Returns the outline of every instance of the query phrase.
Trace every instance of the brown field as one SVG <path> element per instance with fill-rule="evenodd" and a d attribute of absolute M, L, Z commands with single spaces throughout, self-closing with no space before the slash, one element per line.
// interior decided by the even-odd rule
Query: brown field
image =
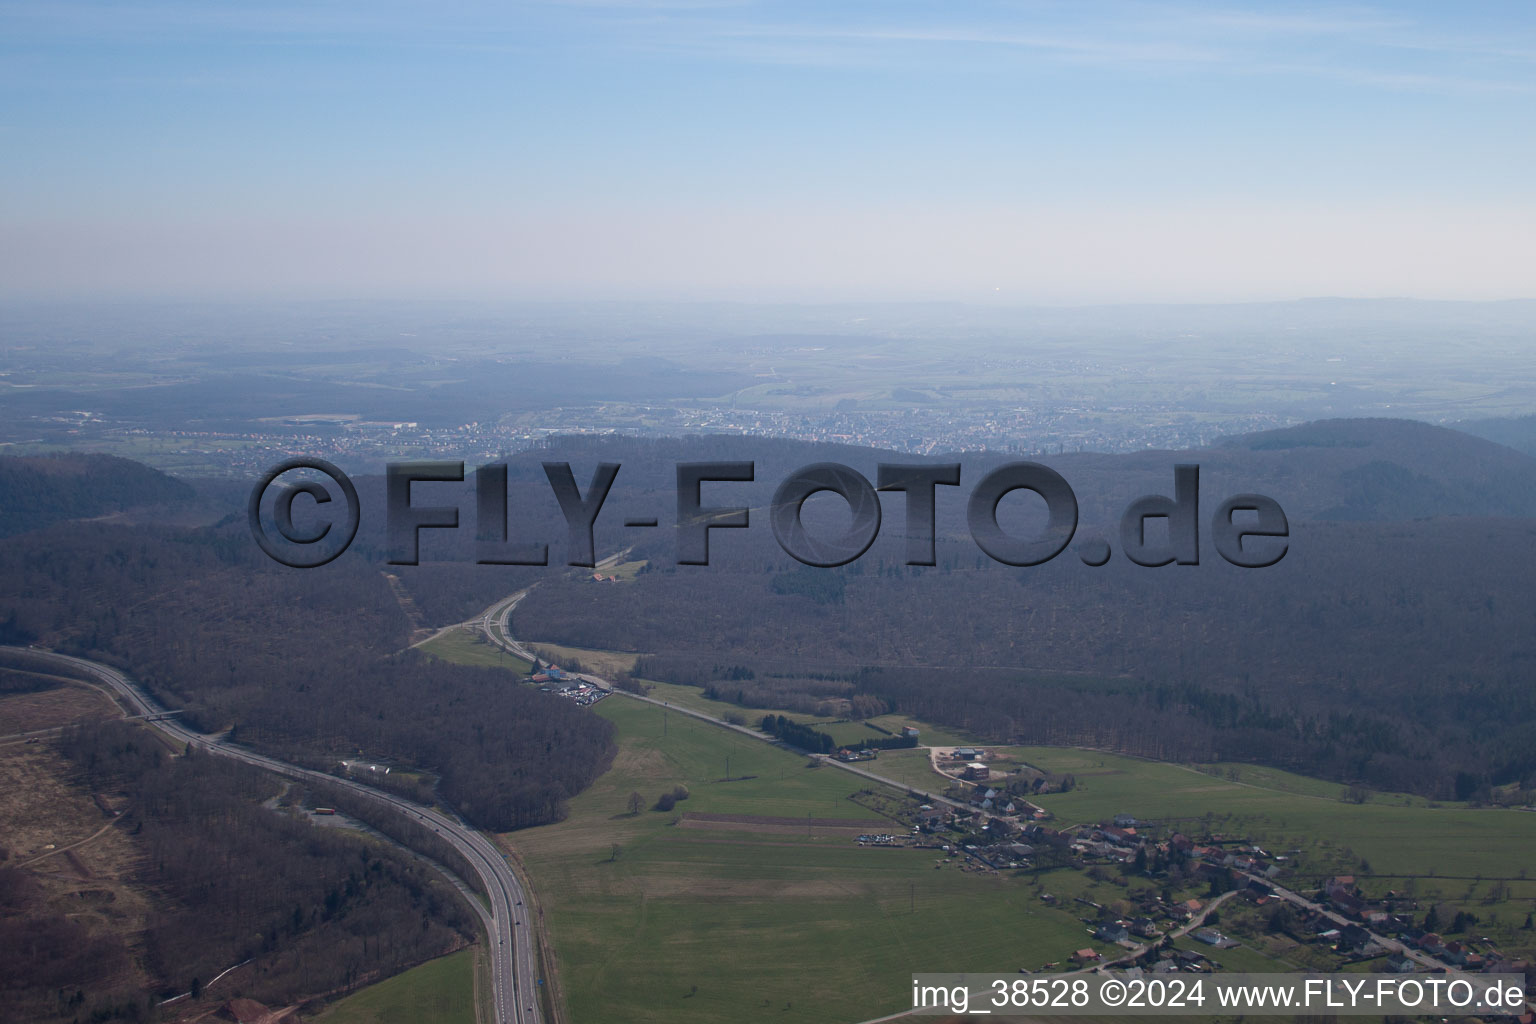
<path fill-rule="evenodd" d="M 571 647 L 535 641 L 529 641 L 524 645 L 546 662 L 552 662 L 558 666 L 565 667 L 571 659 L 578 660 L 588 671 L 607 677 L 631 671 L 638 656 L 634 653 Z"/>
<path fill-rule="evenodd" d="M 129 936 L 144 930 L 150 907 L 149 895 L 126 882 L 136 856 L 130 839 L 88 793 L 73 783 L 68 763 L 45 742 L 40 744 L 10 744 L 0 749 L 0 819 L 6 826 L 0 843 L 8 855 L 3 863 L 23 870 L 42 888 L 32 906 L 10 908 L 48 916 L 67 916 L 92 928 Z M 149 983 L 134 964 L 123 977 L 103 980 L 102 987 L 141 988 Z M 91 691 L 74 691 L 92 697 Z"/>
<path fill-rule="evenodd" d="M 89 794 L 74 788 L 69 779 L 67 763 L 47 743 L 34 745 L 13 745 L 0 752 L 0 821 L 7 823 L 4 842 L 12 863 L 22 862 L 48 852 L 47 847 L 61 848 L 86 839 L 110 820 L 96 805 Z"/>
<path fill-rule="evenodd" d="M 151 909 L 151 894 L 128 883 L 137 855 L 116 814 L 126 806 L 119 794 L 88 792 L 76 782 L 68 762 L 54 750 L 50 736 L 33 741 L 14 739 L 0 743 L 0 864 L 21 870 L 38 888 L 27 887 L 24 902 L 7 908 L 8 912 L 40 917 L 67 917 L 95 931 L 131 937 L 144 931 Z M 106 693 L 86 683 L 50 676 L 60 684 L 48 690 L 0 697 L 0 736 L 58 728 L 71 722 L 118 717 L 122 712 Z M 140 966 L 135 940 L 128 938 L 128 958 L 107 977 L 94 982 L 103 990 L 139 991 L 150 983 Z"/>
<path fill-rule="evenodd" d="M 72 682 L 52 689 L 30 693 L 14 694 L 0 697 L 0 737 L 59 727 L 77 720 L 95 720 L 118 716 L 120 712 L 115 703 L 100 691 L 86 685 Z"/>

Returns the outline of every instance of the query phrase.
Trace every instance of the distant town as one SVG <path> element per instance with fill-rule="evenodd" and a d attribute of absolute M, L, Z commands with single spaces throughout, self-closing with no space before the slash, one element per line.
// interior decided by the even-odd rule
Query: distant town
<path fill-rule="evenodd" d="M 363 469 L 400 457 L 487 460 L 538 447 L 558 436 L 675 436 L 721 434 L 858 445 L 915 454 L 980 451 L 1043 455 L 1075 451 L 1121 452 L 1199 447 L 1224 436 L 1285 426 L 1293 421 L 1279 415 L 1196 416 L 1145 403 L 1109 411 L 1075 407 L 972 409 L 959 406 L 905 411 L 839 411 L 804 413 L 704 406 L 669 409 L 607 403 L 571 406 L 506 417 L 507 422 L 468 422 L 437 427 L 410 420 L 374 421 L 347 414 L 315 414 L 252 424 L 245 430 L 195 430 L 117 422 L 86 409 L 52 415 L 34 431 L 23 427 L 5 440 L 16 454 L 61 444 L 123 454 L 167 470 L 238 476 L 259 475 L 278 459 L 299 455 L 323 458 L 350 469 Z"/>

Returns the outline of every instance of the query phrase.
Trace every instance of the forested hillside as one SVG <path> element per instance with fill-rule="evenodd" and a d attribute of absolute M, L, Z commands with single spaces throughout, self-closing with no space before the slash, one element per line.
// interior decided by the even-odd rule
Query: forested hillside
<path fill-rule="evenodd" d="M 1536 714 L 1536 614 L 1528 585 L 1536 565 L 1536 462 L 1509 449 L 1447 430 L 1404 421 L 1334 421 L 1231 440 L 1209 451 L 1047 459 L 1074 486 L 1084 511 L 1078 534 L 1118 540 L 1113 514 L 1139 493 L 1170 493 L 1175 462 L 1201 464 L 1202 520 L 1226 494 L 1248 489 L 1275 497 L 1291 517 L 1290 550 L 1278 566 L 1238 570 L 1204 548 L 1201 565 L 1143 568 L 1118 557 L 1102 568 L 1086 567 L 1070 550 L 1046 565 L 1016 570 L 993 562 L 976 549 L 961 520 L 966 488 L 939 489 L 938 567 L 905 567 L 900 504 L 889 501 L 881 537 L 863 559 L 839 569 L 808 569 L 782 554 L 761 516 L 753 529 L 713 532 L 710 567 L 672 566 L 669 538 L 648 539 L 636 550 L 657 560 L 632 586 L 604 587 L 553 579 L 516 612 L 517 632 L 553 642 L 654 653 L 657 677 L 719 686 L 754 706 L 807 707 L 826 699 L 827 678 L 839 679 L 840 695 L 973 729 L 990 740 L 1088 744 L 1159 757 L 1266 761 L 1380 786 L 1465 798 L 1495 784 L 1536 780 L 1536 755 L 1524 733 Z M 768 488 L 723 484 L 721 503 L 755 504 L 786 469 L 783 454 L 765 446 Z M 876 455 L 843 451 L 798 453 L 848 461 L 873 478 Z M 971 482 L 997 458 L 963 461 Z"/>
<path fill-rule="evenodd" d="M 22 868 L 0 865 L 0 948 L 6 949 L 6 970 L 0 974 L 0 1021 L 146 1019 L 160 1000 L 193 991 L 236 964 L 253 962 L 222 989 L 279 1005 L 354 986 L 462 945 L 476 935 L 476 922 L 461 896 L 431 868 L 399 850 L 262 805 L 282 791 L 282 783 L 252 767 L 208 754 L 173 757 L 146 730 L 118 721 L 69 728 L 58 742 L 80 790 L 113 801 L 125 809 L 118 824 L 136 856 L 124 882 L 156 896 L 142 932 L 132 936 L 100 927 L 91 914 L 58 914 L 39 881 Z M 121 984 L 132 968 L 152 986 L 148 994 Z"/>
<path fill-rule="evenodd" d="M 353 560 L 311 572 L 277 567 L 256 549 L 243 525 L 204 531 L 72 523 L 0 543 L 0 616 L 12 641 L 34 641 L 111 663 L 128 671 L 202 730 L 233 729 L 236 740 L 300 763 L 325 767 L 354 754 L 393 758 L 441 777 L 440 794 L 468 817 L 487 828 L 509 829 L 558 819 L 567 800 L 604 769 L 613 749 L 608 724 L 558 698 L 517 685 L 507 673 L 445 664 L 407 650 L 411 625 L 379 567 Z"/>
<path fill-rule="evenodd" d="M 193 495 L 188 485 L 139 463 L 107 455 L 71 453 L 51 456 L 0 458 L 0 538 L 63 521 L 101 516 L 131 508 L 185 501 Z"/>
<path fill-rule="evenodd" d="M 969 727 L 989 739 L 1089 744 L 1182 759 L 1251 758 L 1434 795 L 1464 796 L 1536 776 L 1536 757 L 1521 728 L 1535 717 L 1536 618 L 1528 583 L 1536 566 L 1536 459 L 1469 435 L 1404 420 L 1337 420 L 1228 440 L 1207 450 L 1045 458 L 1073 487 L 1081 509 L 1078 538 L 1105 537 L 1118 552 L 1104 568 L 1088 567 L 1070 549 L 1046 565 L 1020 569 L 993 563 L 968 535 L 965 497 L 1002 455 L 965 455 L 961 487 L 938 489 L 937 567 L 905 566 L 903 499 L 887 495 L 881 536 L 859 561 L 838 569 L 808 569 L 782 553 L 765 514 L 777 483 L 809 462 L 842 461 L 874 479 L 877 463 L 921 461 L 867 449 L 734 437 L 677 439 L 563 438 L 508 460 L 510 538 L 548 544 L 549 566 L 475 565 L 475 484 L 428 484 L 415 503 L 460 505 L 460 529 L 421 531 L 421 566 L 387 566 L 382 480 L 360 478 L 364 526 L 348 554 L 318 571 L 284 570 L 258 553 L 236 508 L 216 529 L 178 529 L 70 523 L 0 545 L 0 631 L 110 659 L 134 672 L 205 728 L 234 727 L 240 740 L 315 763 L 355 750 L 401 758 L 441 775 L 441 792 L 479 822 L 505 828 L 547 820 L 606 763 L 611 742 L 600 720 L 486 673 L 433 664 L 404 651 L 413 632 L 457 621 L 520 587 L 537 586 L 515 615 L 515 633 L 540 640 L 658 654 L 657 672 L 708 684 L 735 667 L 734 692 L 747 704 L 794 707 L 837 697 Z M 1224 496 L 1255 491 L 1276 499 L 1291 520 L 1288 555 L 1271 569 L 1241 570 L 1216 557 L 1207 534 L 1199 566 L 1136 567 L 1119 554 L 1118 514 L 1139 494 L 1172 494 L 1174 464 L 1199 463 L 1202 531 Z M 598 587 L 567 567 L 567 532 L 541 462 L 568 460 L 583 490 L 597 461 L 623 464 L 596 526 L 596 550 L 649 561 L 632 583 Z M 676 565 L 676 464 L 703 460 L 754 460 L 755 481 L 706 485 L 704 504 L 752 507 L 752 528 L 712 531 L 710 566 Z M 1023 534 L 1038 526 L 1023 495 L 999 506 L 1003 527 Z M 847 515 L 835 498 L 806 504 L 809 528 L 825 529 Z M 656 515 L 663 529 L 624 529 L 626 517 Z"/>
<path fill-rule="evenodd" d="M 1508 446 L 1529 455 L 1536 456 L 1536 416 L 1503 417 L 1466 421 L 1456 424 L 1458 430 Z"/>

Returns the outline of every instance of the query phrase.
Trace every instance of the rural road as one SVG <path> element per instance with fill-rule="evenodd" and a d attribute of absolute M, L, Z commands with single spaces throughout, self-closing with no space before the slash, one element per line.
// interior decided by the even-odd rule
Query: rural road
<path fill-rule="evenodd" d="M 464 624 L 476 626 L 493 642 L 519 657 L 532 661 L 533 653 L 510 636 L 509 616 L 529 591 L 524 590 L 503 599 L 478 618 Z M 615 688 L 608 680 L 586 673 L 579 673 L 576 677 L 608 691 L 661 707 L 764 742 L 779 743 L 775 738 L 751 727 L 734 724 L 702 712 Z M 909 785 L 857 766 L 820 755 L 813 755 L 823 762 L 875 782 L 901 790 L 915 793 L 931 803 L 948 805 L 964 809 L 965 805 L 938 794 L 918 790 Z M 1398 949 L 1427 969 L 1459 973 L 1433 957 L 1386 938 L 1372 935 L 1388 949 Z M 1319 911 L 1342 925 L 1348 922 L 1331 911 L 1268 880 L 1249 875 L 1272 886 L 1278 897 L 1309 910 Z M 1182 935 L 1199 925 L 1208 913 L 1232 894 L 1228 893 L 1208 905 L 1197 917 L 1174 934 Z M 1098 967 L 1127 962 L 1144 952 L 1143 946 L 1139 946 Z M 878 1020 L 893 1020 L 908 1014 L 898 1013 Z"/>
<path fill-rule="evenodd" d="M 510 636 L 509 616 L 529 591 L 524 589 L 491 606 L 480 616 L 458 625 L 469 625 L 479 629 L 491 641 L 516 656 L 532 663 L 534 654 Z M 609 692 L 662 707 L 673 712 L 691 717 L 763 742 L 781 744 L 779 740 L 755 728 L 735 724 L 702 712 L 617 688 L 609 681 L 589 673 L 571 673 L 572 677 L 582 680 Z M 919 790 L 910 785 L 823 755 L 810 755 L 822 762 L 903 792 L 912 792 L 932 803 L 940 803 L 961 809 L 969 809 L 964 803 L 936 794 Z"/>
<path fill-rule="evenodd" d="M 458 850 L 480 877 L 490 901 L 489 913 L 477 900 L 472 904 L 483 920 L 491 940 L 492 986 L 497 1024 L 541 1024 L 536 962 L 530 925 L 526 924 L 523 887 L 502 854 L 486 837 L 457 820 L 428 807 L 346 779 L 292 765 L 253 752 L 216 737 L 195 732 L 170 717 L 155 721 L 155 726 L 179 742 L 189 743 L 290 778 L 320 780 L 329 784 L 342 786 L 383 802 L 431 827 Z M 96 662 L 40 649 L 8 646 L 4 648 L 72 668 L 108 685 L 122 697 L 134 715 L 155 716 L 167 713 L 151 697 L 117 670 Z"/>
<path fill-rule="evenodd" d="M 1432 972 L 1442 972 L 1450 976 L 1465 979 L 1468 975 L 1454 966 L 1446 963 L 1429 954 L 1404 943 L 1367 929 L 1370 938 L 1385 949 L 1398 952 Z M 1277 897 L 1309 911 L 1320 914 L 1341 928 L 1358 924 L 1328 907 L 1307 898 L 1294 891 L 1278 885 L 1274 881 L 1249 872 L 1240 872 L 1247 878 L 1268 885 Z"/>

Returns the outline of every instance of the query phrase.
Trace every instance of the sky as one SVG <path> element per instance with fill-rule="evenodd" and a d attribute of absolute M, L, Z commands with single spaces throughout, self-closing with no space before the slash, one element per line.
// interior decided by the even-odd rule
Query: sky
<path fill-rule="evenodd" d="M 1325 295 L 1473 299 L 1536 297 L 1536 5 L 1523 2 L 1356 5 L 1044 2 L 660 2 L 292 2 L 0 0 L 0 298 L 110 297 L 626 299 L 792 301 L 936 299 L 1032 304 L 1270 300 Z"/>

